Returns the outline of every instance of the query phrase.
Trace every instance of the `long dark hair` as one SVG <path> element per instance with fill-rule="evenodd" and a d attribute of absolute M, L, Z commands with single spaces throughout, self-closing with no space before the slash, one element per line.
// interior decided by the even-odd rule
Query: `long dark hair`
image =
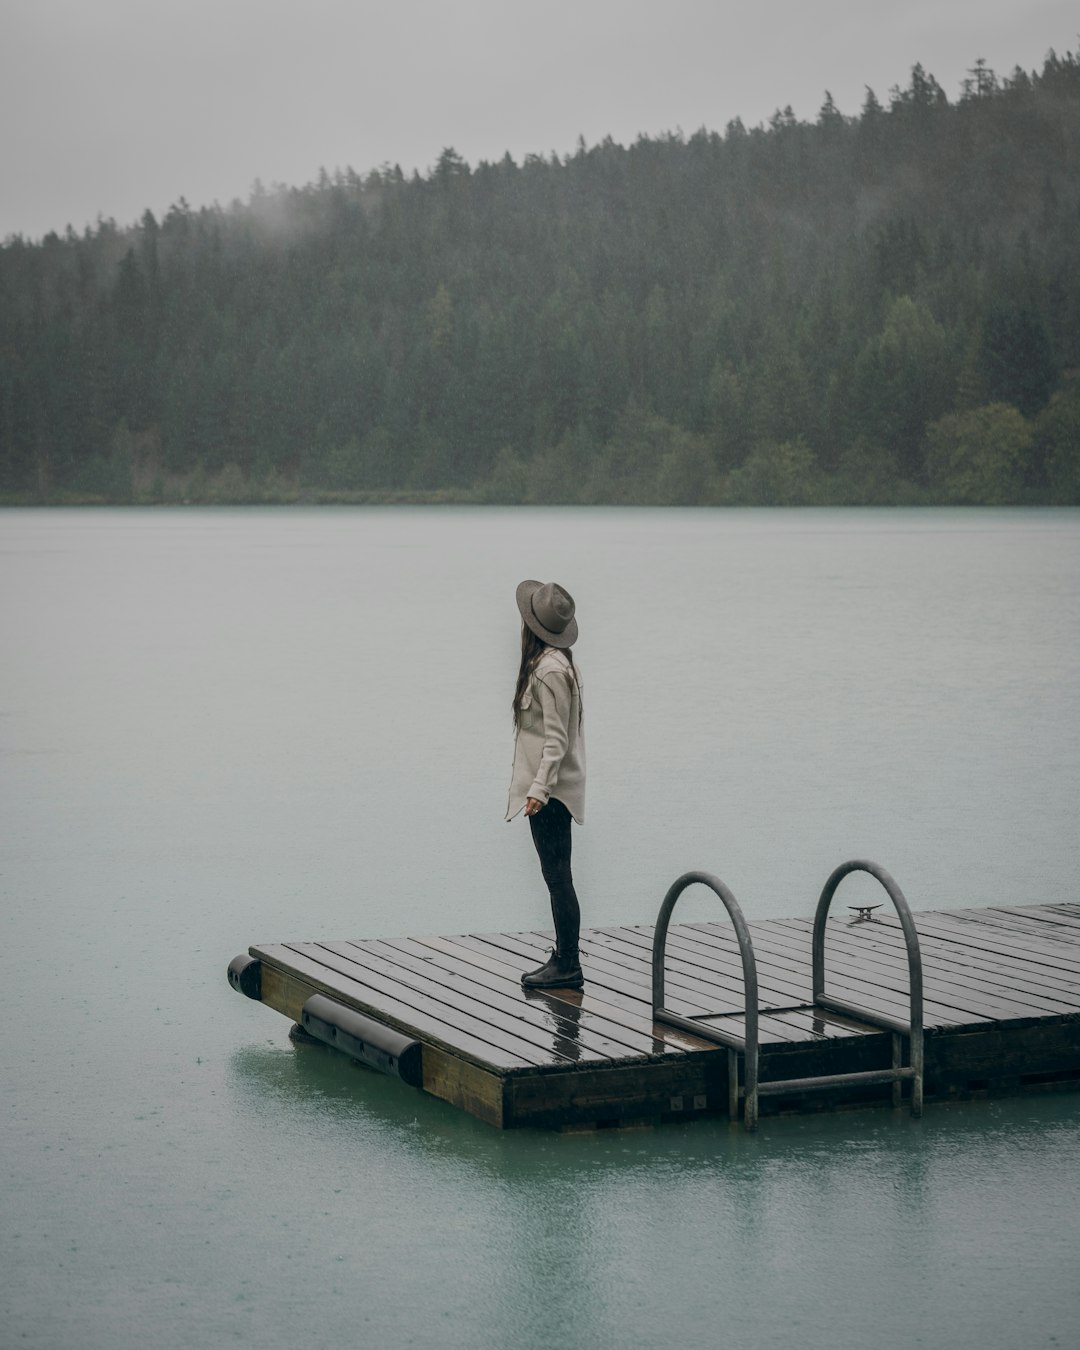
<path fill-rule="evenodd" d="M 521 642 L 521 657 L 512 705 L 514 727 L 518 727 L 520 723 L 521 701 L 533 670 L 542 655 L 549 646 L 523 622 Z M 569 663 L 571 676 L 579 688 L 579 724 L 582 716 L 582 707 L 580 697 L 580 685 L 573 659 L 572 649 L 567 648 L 562 650 Z"/>

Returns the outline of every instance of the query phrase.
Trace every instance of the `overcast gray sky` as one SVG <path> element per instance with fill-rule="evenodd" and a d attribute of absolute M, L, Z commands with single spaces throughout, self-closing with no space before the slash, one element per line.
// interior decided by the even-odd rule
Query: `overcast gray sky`
<path fill-rule="evenodd" d="M 33 238 L 71 223 L 78 229 L 101 214 L 129 224 L 148 206 L 159 214 L 182 195 L 193 205 L 246 197 L 254 180 L 300 184 L 314 179 L 320 166 L 368 169 L 388 161 L 425 171 L 449 144 L 470 161 L 574 149 L 579 134 L 591 145 L 607 135 L 625 143 L 641 133 L 723 127 L 736 114 L 755 125 L 789 102 L 799 117 L 813 118 L 828 88 L 844 112 L 857 113 L 868 83 L 883 100 L 920 60 L 954 98 L 967 68 L 981 55 L 999 72 L 1040 66 L 1048 49 L 1077 50 L 1080 13 L 1076 0 L 697 0 L 303 0 L 0 0 L 0 239 L 17 232 Z"/>

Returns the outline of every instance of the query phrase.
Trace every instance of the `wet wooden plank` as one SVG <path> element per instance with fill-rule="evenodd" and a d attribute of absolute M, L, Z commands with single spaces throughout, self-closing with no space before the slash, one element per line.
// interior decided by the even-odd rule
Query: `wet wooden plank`
<path fill-rule="evenodd" d="M 647 989 L 641 988 L 630 994 L 610 985 L 602 986 L 593 978 L 591 966 L 584 990 L 577 993 L 584 1006 L 601 1008 L 609 1015 L 648 1031 L 654 1038 L 654 1053 L 660 1053 L 662 1048 L 666 1053 L 711 1051 L 715 1049 L 714 1045 L 679 1030 L 653 1022 L 651 1018 L 651 1003 Z M 515 953 L 502 946 L 494 946 L 485 939 L 475 935 L 456 936 L 453 941 L 468 947 L 484 959 L 504 960 L 515 963 L 507 967 L 518 972 L 522 968 L 520 962 L 515 962 Z M 551 997 L 566 999 L 577 991 L 551 991 Z M 535 960 L 536 950 L 530 947 L 530 958 Z"/>
<path fill-rule="evenodd" d="M 445 1021 L 503 1050 L 509 1050 L 537 1067 L 550 1067 L 597 1057 L 596 1053 L 577 1044 L 564 1047 L 555 1045 L 555 1037 L 547 1038 L 547 1044 L 537 1044 L 529 1028 L 506 1017 L 498 1009 L 481 1005 L 426 977 L 386 961 L 356 944 L 303 944 L 303 950 L 310 956 L 316 948 L 316 958 L 341 972 L 421 1009 L 429 1009 Z"/>
<path fill-rule="evenodd" d="M 455 986 L 469 992 L 479 1001 L 494 1000 L 518 1018 L 537 1027 L 542 1034 L 569 1037 L 602 1053 L 609 1058 L 653 1054 L 652 1037 L 582 1005 L 536 998 L 539 991 L 526 991 L 517 979 L 486 969 L 469 959 L 464 949 L 439 949 L 408 938 L 386 940 L 378 944 L 379 951 L 398 953 L 402 960 L 453 981 Z"/>
<path fill-rule="evenodd" d="M 1000 1016 L 1015 1012 L 1028 1017 L 1073 1009 L 1079 988 L 1068 972 L 1029 963 L 1024 974 L 1017 967 L 1017 952 L 989 953 L 971 946 L 951 931 L 944 937 L 925 923 L 920 933 L 928 1003 L 971 1004 L 971 998 L 942 996 L 946 985 L 972 990 L 983 1002 L 983 1009 Z M 812 919 L 774 920 L 751 924 L 758 950 L 764 955 L 768 949 L 762 935 L 797 928 L 805 935 L 805 955 L 809 958 Z M 875 925 L 858 925 L 856 931 L 862 938 L 885 931 L 898 944 L 900 966 L 907 968 L 899 923 L 889 917 Z M 844 933 L 850 926 L 838 920 L 830 920 L 827 954 L 832 950 L 835 935 Z M 971 979 L 956 979 L 957 969 L 970 965 L 977 969 L 966 971 Z M 727 934 L 717 939 L 728 942 L 735 951 L 733 935 Z M 917 927 L 924 916 L 922 911 L 915 916 Z M 975 929 L 964 929 L 964 937 L 971 937 Z"/>
<path fill-rule="evenodd" d="M 650 1007 L 648 990 L 636 976 L 636 972 L 610 962 L 585 933 L 581 939 L 581 954 L 586 991 L 602 991 L 604 997 L 614 1000 L 629 999 L 645 1011 Z M 543 959 L 550 947 L 550 941 L 543 934 L 527 933 L 508 934 L 486 933 L 472 936 L 473 940 L 480 941 L 490 948 L 504 952 L 509 959 L 521 959 L 521 969 L 526 969 Z"/>
<path fill-rule="evenodd" d="M 903 1016 L 906 1021 L 910 1004 L 908 967 L 906 957 L 881 953 L 870 947 L 859 949 L 847 945 L 838 935 L 836 941 L 826 940 L 826 990 L 856 1004 L 864 1003 L 868 998 L 893 1000 L 894 1005 L 904 1009 Z M 966 1025 L 1018 1015 L 1027 1015 L 1025 1010 L 986 996 L 977 990 L 956 988 L 930 983 L 924 975 L 924 1016 L 927 1026 Z M 810 936 L 806 929 L 805 946 L 809 960 Z"/>
<path fill-rule="evenodd" d="M 680 1004 L 701 1005 L 708 1014 L 726 1013 L 739 1014 L 746 1008 L 741 964 L 729 965 L 722 958 L 714 960 L 691 949 L 678 933 L 669 932 L 669 943 L 665 961 L 665 1002 L 674 1011 L 680 1011 Z M 605 935 L 613 950 L 617 948 L 624 953 L 633 952 L 637 961 L 647 973 L 645 977 L 651 998 L 651 935 L 624 930 L 618 934 L 613 932 Z M 771 1006 L 792 1007 L 808 1001 L 808 992 L 763 978 L 759 982 L 759 1006 L 766 1009 Z"/>
<path fill-rule="evenodd" d="M 1078 988 L 1075 951 L 1060 942 L 1051 927 L 1023 929 L 986 920 L 991 910 L 953 910 L 949 911 L 917 911 L 914 916 L 924 956 L 934 953 L 958 965 L 970 965 L 978 970 L 1007 972 L 1012 988 L 1037 993 L 1044 988 L 1051 996 Z M 899 938 L 900 926 L 894 915 L 886 910 L 873 925 L 840 925 L 840 929 L 855 926 L 860 934 L 868 935 L 883 930 Z M 778 921 L 783 925 L 800 928 L 809 934 L 813 922 L 808 918 Z M 1015 912 L 1024 920 L 1045 912 L 1049 907 L 1039 906 Z M 1080 911 L 1080 906 L 1067 906 L 1070 912 Z M 830 933 L 834 932 L 834 921 L 830 920 Z M 988 978 L 987 983 L 1002 983 Z"/>
<path fill-rule="evenodd" d="M 703 981 L 708 987 L 708 998 L 721 1000 L 724 1008 L 737 1012 L 745 1006 L 745 998 L 741 962 L 737 955 L 730 961 L 723 950 L 697 941 L 680 926 L 673 925 L 669 928 L 665 962 L 665 987 L 685 989 L 692 997 Z M 635 927 L 593 929 L 602 936 L 613 954 L 632 955 L 636 963 L 644 962 L 651 973 L 653 930 Z M 807 1001 L 810 985 L 800 986 L 795 980 L 778 977 L 774 969 L 770 967 L 758 971 L 759 998 L 762 1003 L 791 1004 Z"/>
<path fill-rule="evenodd" d="M 817 1040 L 841 1040 L 852 1037 L 878 1033 L 879 1028 L 870 1028 L 839 1015 L 822 1009 L 810 1008 L 804 1011 L 779 1013 L 773 1014 L 781 1021 L 801 1028 L 807 1033 L 804 1039 Z"/>
<path fill-rule="evenodd" d="M 599 930 L 590 930 L 583 942 L 583 951 L 587 946 L 590 956 L 590 968 L 598 971 L 600 980 L 619 984 L 632 991 L 641 1004 L 651 1012 L 652 1002 L 651 963 L 638 947 L 624 943 Z M 744 1002 L 741 990 L 727 989 L 718 982 L 695 978 L 678 970 L 670 970 L 666 982 L 666 1001 L 669 1009 L 687 1016 L 697 1016 L 705 1013 L 736 1012 L 743 1007 Z"/>
<path fill-rule="evenodd" d="M 1080 924 L 1080 902 L 1061 902 L 1034 904 L 1023 904 L 1003 900 L 993 904 L 977 906 L 965 905 L 955 905 L 916 911 L 916 918 L 921 914 L 949 917 L 963 916 L 977 921 L 996 916 L 1009 917 L 1025 921 L 1035 921 L 1044 918 L 1070 923 Z"/>
<path fill-rule="evenodd" d="M 347 956 L 358 950 L 366 957 L 385 961 L 387 974 L 393 978 L 412 978 L 412 987 L 425 994 L 435 990 L 448 1004 L 518 1035 L 541 1048 L 579 1060 L 583 1058 L 605 1060 L 633 1054 L 631 1048 L 595 1032 L 582 1033 L 580 1022 L 571 1024 L 571 1019 L 554 1019 L 542 1009 L 471 979 L 453 968 L 445 969 L 433 956 L 417 956 L 392 943 L 379 941 L 360 944 L 330 944 L 335 951 Z M 575 1042 L 569 1051 L 560 1044 L 563 1040 Z"/>
<path fill-rule="evenodd" d="M 776 1005 L 809 1002 L 812 990 L 810 968 L 785 956 L 779 957 L 769 949 L 755 950 L 755 962 L 758 978 L 759 1000 Z M 673 939 L 675 943 L 691 948 L 699 960 L 705 960 L 727 970 L 742 989 L 742 960 L 737 941 L 732 934 L 706 930 L 703 925 L 681 925 Z M 649 934 L 650 930 L 640 929 L 641 933 Z"/>
<path fill-rule="evenodd" d="M 990 930 L 996 935 L 1021 941 L 1023 945 L 1033 944 L 1039 949 L 1059 950 L 1066 959 L 1074 961 L 1080 956 L 1080 938 L 1074 929 L 1064 924 L 1054 924 L 1017 913 L 989 909 L 981 912 L 963 910 L 943 913 L 939 916 L 961 926 Z"/>
<path fill-rule="evenodd" d="M 525 1026 L 531 1026 L 543 1037 L 565 1037 L 613 1061 L 652 1054 L 651 1038 L 641 1037 L 594 1012 L 583 1015 L 579 1008 L 569 1004 L 560 1008 L 547 999 L 536 999 L 532 991 L 523 990 L 520 980 L 508 981 L 446 954 L 427 948 L 417 942 L 408 952 L 410 960 L 423 961 L 423 968 L 441 979 L 451 979 L 460 990 L 467 991 L 479 1002 L 493 1003 Z M 406 940 L 389 940 L 385 945 L 401 952 Z"/>
<path fill-rule="evenodd" d="M 586 996 L 603 980 L 602 998 L 620 1000 L 643 1009 L 645 1015 L 652 1015 L 652 968 L 636 954 L 640 949 L 633 949 L 633 954 L 625 954 L 617 965 L 598 962 L 590 965 L 586 981 Z M 775 1017 L 765 1007 L 759 1016 L 759 1037 L 762 1045 L 862 1034 L 841 1019 L 825 1018 L 809 1014 Z M 668 992 L 667 1007 L 685 1017 L 712 1016 L 725 1009 L 733 1014 L 745 1009 L 740 986 L 737 1003 L 715 999 L 708 990 L 705 999 L 683 999 Z M 487 934 L 471 940 L 520 946 L 523 934 Z M 531 934 L 532 941 L 527 948 L 534 954 L 539 953 L 547 940 L 546 934 Z M 653 1022 L 653 1029 L 669 1039 L 679 1037 L 680 1032 Z M 714 1042 L 696 1041 L 692 1048 L 715 1050 Z M 611 969 L 618 969 L 618 977 L 612 977 Z"/>
<path fill-rule="evenodd" d="M 811 986 L 809 969 L 801 979 L 793 976 L 787 983 L 777 979 L 776 971 L 790 969 L 790 962 L 783 966 L 765 959 L 758 962 L 759 1015 L 771 1019 L 762 1025 L 775 1027 L 779 1040 L 781 1027 L 788 1027 L 787 1036 L 791 1040 L 840 1038 L 867 1033 L 867 1029 L 843 1018 L 810 1009 Z M 669 948 L 676 947 L 690 955 L 702 968 L 725 971 L 738 992 L 737 1012 L 741 1014 L 745 1007 L 741 954 L 734 938 L 730 946 L 717 943 L 710 936 L 683 925 L 669 928 Z M 620 931 L 635 934 L 636 940 L 648 953 L 651 966 L 652 929 L 642 926 Z"/>
<path fill-rule="evenodd" d="M 1015 904 L 1005 901 L 1000 903 L 982 907 L 964 906 L 927 912 L 964 916 L 968 918 L 992 920 L 1022 926 L 1043 926 L 1064 936 L 1070 934 L 1075 942 L 1080 936 L 1080 906 L 1065 905 L 1058 908 L 1050 905 L 1031 905 Z"/>
<path fill-rule="evenodd" d="M 906 967 L 890 975 L 872 966 L 848 960 L 835 960 L 827 964 L 827 992 L 855 1006 L 906 1021 L 910 1014 Z M 810 932 L 773 924 L 765 934 L 754 933 L 755 952 L 773 959 L 786 959 L 810 972 L 811 962 Z M 939 998 L 924 998 L 924 1024 L 929 1027 L 965 1025 L 994 1020 L 992 1016 L 960 1003 Z"/>
<path fill-rule="evenodd" d="M 808 1008 L 771 1012 L 758 1008 L 759 1042 L 762 1049 L 774 1049 L 782 1045 L 798 1045 L 806 1043 L 848 1039 L 859 1036 L 884 1034 L 879 1029 L 857 1024 L 822 1010 Z M 700 1019 L 707 1025 L 718 1025 L 745 1038 L 745 1011 L 736 1014 L 708 1015 Z"/>
<path fill-rule="evenodd" d="M 762 1058 L 774 1057 L 783 1052 L 811 1052 L 815 1049 L 832 1049 L 835 1045 L 842 1053 L 849 1042 L 867 1039 L 880 1049 L 891 1050 L 892 1033 L 879 1027 L 846 1025 L 841 1019 L 833 1019 L 823 1012 L 808 1011 L 802 1012 L 790 1012 L 773 1021 L 787 1022 L 792 1032 L 785 1038 L 767 1039 L 761 1040 L 760 1051 Z M 747 1016 L 744 1011 L 730 1017 L 705 1019 L 706 1023 L 715 1022 L 743 1037 L 747 1034 Z"/>
<path fill-rule="evenodd" d="M 958 930 L 953 926 L 937 928 L 929 919 L 919 926 L 920 942 L 933 944 L 944 954 L 971 962 L 997 966 L 1008 970 L 1025 982 L 1064 984 L 1075 989 L 1080 983 L 1080 972 L 1055 964 L 1053 946 L 1046 952 L 1028 947 L 995 947 L 993 936 L 973 926 Z M 886 925 L 899 931 L 899 924 L 891 923 Z"/>
<path fill-rule="evenodd" d="M 1058 912 L 1044 906 L 1023 908 L 1000 906 L 992 906 L 988 912 L 994 915 L 1002 915 L 1007 916 L 1025 926 L 1038 928 L 1040 926 L 1052 935 L 1055 941 L 1069 941 L 1075 945 L 1080 943 L 1080 911 L 1067 910 Z"/>
<path fill-rule="evenodd" d="M 679 958 L 674 951 L 666 963 L 665 987 L 668 1000 L 676 996 L 714 1012 L 736 1012 L 744 1006 L 744 999 L 741 984 L 706 972 Z M 605 959 L 629 972 L 637 979 L 645 982 L 647 990 L 644 996 L 651 999 L 651 939 L 647 946 L 638 943 L 614 930 L 594 930 L 588 941 L 597 949 L 603 951 Z"/>
<path fill-rule="evenodd" d="M 673 958 L 714 973 L 717 978 L 724 978 L 736 992 L 739 1006 L 744 1002 L 741 952 L 734 936 L 728 941 L 689 925 L 673 925 L 669 928 L 666 961 Z M 789 961 L 773 960 L 765 953 L 760 961 L 755 950 L 759 999 L 762 1004 L 791 1004 L 809 1001 L 811 984 L 809 968 L 804 971 Z M 627 936 L 648 949 L 651 958 L 653 928 L 639 925 L 622 930 Z"/>
<path fill-rule="evenodd" d="M 948 941 L 1004 956 L 1015 961 L 1045 967 L 1074 976 L 1080 975 L 1080 960 L 1075 960 L 1063 950 L 1061 944 L 1030 939 L 1001 928 L 971 920 L 956 919 L 944 912 L 921 912 L 917 917 L 916 926 L 920 934 L 925 931 Z"/>
<path fill-rule="evenodd" d="M 591 929 L 581 939 L 582 960 L 586 981 L 585 990 L 600 991 L 603 998 L 630 1000 L 638 1006 L 644 1015 L 651 1015 L 651 970 L 640 961 L 618 955 L 613 958 L 603 942 L 593 942 Z M 548 940 L 545 934 L 482 934 L 483 941 L 499 946 L 508 951 L 520 951 L 533 960 L 545 951 Z M 688 1017 L 717 1011 L 717 1000 L 710 995 L 705 1001 L 675 996 L 668 999 L 670 1009 Z"/>
<path fill-rule="evenodd" d="M 635 989 L 640 1003 L 651 1011 L 651 934 L 645 940 L 640 933 L 624 943 L 619 939 L 630 930 L 589 930 L 588 940 L 611 959 L 608 969 L 617 968 L 620 982 Z M 737 1016 L 743 1013 L 745 1005 L 740 972 L 736 998 L 716 991 L 719 987 L 704 980 L 694 980 L 669 973 L 665 981 L 665 1002 L 670 1011 L 689 1017 L 714 1019 L 718 1016 Z M 824 1029 L 813 1017 L 775 1016 L 765 1006 L 759 1014 L 759 1039 L 763 1045 L 861 1034 L 846 1022 L 827 1022 Z M 541 944 L 544 935 L 532 935 Z"/>
<path fill-rule="evenodd" d="M 1056 903 L 1037 907 L 1063 918 L 1073 925 L 1080 926 L 1080 903 Z"/>
<path fill-rule="evenodd" d="M 877 998 L 891 998 L 897 1007 L 906 1009 L 910 1004 L 906 949 L 882 950 L 845 937 L 846 922 L 830 923 L 825 946 L 826 989 L 856 1004 L 865 998 L 865 990 L 877 990 Z M 923 981 L 927 1019 L 936 1018 L 945 1023 L 992 1020 L 1002 1015 L 1003 1009 L 990 1002 L 978 990 L 931 987 Z M 806 961 L 810 960 L 810 928 L 799 921 L 776 927 L 771 937 L 777 947 L 805 953 Z"/>
<path fill-rule="evenodd" d="M 557 1014 L 561 1008 L 564 1015 L 575 1015 L 578 1010 L 584 1015 L 601 1017 L 605 1026 L 614 1025 L 649 1039 L 651 1055 L 686 1053 L 713 1049 L 712 1044 L 652 1022 L 649 1010 L 640 1000 L 609 993 L 599 995 L 588 983 L 584 991 L 564 990 L 544 991 L 545 1000 Z M 427 937 L 415 939 L 417 945 L 473 966 L 520 988 L 520 966 L 491 953 L 501 951 L 492 947 L 485 951 L 479 940 L 462 937 L 450 939 Z"/>
<path fill-rule="evenodd" d="M 777 929 L 755 937 L 755 960 L 760 970 L 774 967 L 796 969 L 801 972 L 799 988 L 808 1003 L 812 993 L 810 944 L 791 940 L 793 935 Z M 853 979 L 833 980 L 828 992 L 855 1005 L 904 1021 L 908 1019 L 910 1008 L 906 990 L 902 993 L 857 977 Z M 726 935 L 717 933 L 703 924 L 695 926 L 703 940 L 725 942 Z"/>
<path fill-rule="evenodd" d="M 350 976 L 323 959 L 329 952 L 313 957 L 303 950 L 301 944 L 268 944 L 251 947 L 250 952 L 264 963 L 295 972 L 319 992 L 341 1001 L 408 1035 L 504 1073 L 535 1067 L 544 1057 L 533 1059 L 514 1049 L 503 1047 L 488 1039 L 483 1025 L 479 1036 L 446 1017 L 449 1010 L 413 1005 L 397 997 L 392 988 Z"/>
<path fill-rule="evenodd" d="M 706 1001 L 706 990 L 713 985 L 726 991 L 721 999 L 713 999 L 705 1013 L 710 1021 L 718 1016 L 741 1017 L 746 1009 L 740 956 L 699 941 L 680 926 L 671 925 L 668 935 L 667 958 L 665 964 L 665 998 L 672 1011 L 681 1012 L 678 995 L 672 996 L 672 989 L 688 989 L 694 1003 Z M 822 1019 L 821 1014 L 798 1008 L 809 1003 L 810 986 L 781 985 L 761 979 L 759 974 L 759 1031 L 763 1040 L 776 1041 L 783 1040 L 800 1041 L 862 1034 L 862 1030 L 841 1019 Z M 652 931 L 637 927 L 598 929 L 611 944 L 613 950 L 618 947 L 645 967 L 649 999 L 651 994 Z M 687 986 L 672 971 L 689 971 L 700 971 L 708 984 Z"/>
<path fill-rule="evenodd" d="M 645 1013 L 651 1013 L 651 977 L 641 964 L 611 958 L 602 944 L 594 943 L 588 933 L 581 938 L 581 952 L 586 990 L 600 991 L 604 997 L 631 999 Z M 545 954 L 548 948 L 544 934 L 522 934 L 506 935 L 484 934 L 483 939 L 508 951 L 516 951 L 526 955 L 529 960 L 534 962 Z M 687 998 L 669 1002 L 670 1007 L 688 1016 L 715 1010 L 714 1001 L 702 1002 Z"/>
<path fill-rule="evenodd" d="M 928 1001 L 951 1005 L 997 1020 L 1044 1016 L 1048 1012 L 1063 1011 L 1029 996 L 1019 996 L 1012 990 L 990 985 L 975 974 L 943 970 L 935 964 L 932 953 L 923 951 L 921 945 L 925 996 Z M 887 934 L 890 930 L 883 924 L 862 924 L 855 926 L 829 923 L 825 941 L 827 977 L 833 968 L 843 968 L 855 961 L 869 972 L 877 971 L 897 989 L 906 988 L 908 983 L 908 961 L 901 931 L 897 928 L 891 946 L 885 946 L 874 930 Z"/>
<path fill-rule="evenodd" d="M 998 1008 L 1007 1007 L 1012 1009 L 1008 1016 L 1026 1017 L 1065 1014 L 1080 1006 L 1080 996 L 1074 1001 L 1065 1000 L 1028 982 L 1019 987 L 1014 967 L 1009 972 L 980 969 L 967 958 L 968 949 L 962 948 L 950 956 L 942 954 L 941 948 L 920 935 L 920 949 L 923 965 L 925 989 L 929 997 L 942 1000 L 944 991 L 966 991 Z M 850 950 L 857 944 L 862 950 L 875 952 L 877 960 L 891 960 L 906 969 L 907 958 L 901 930 L 880 923 L 858 925 L 854 934 L 848 934 L 846 924 L 835 930 L 829 928 L 826 940 L 826 959 L 834 949 Z"/>
<path fill-rule="evenodd" d="M 1015 959 L 981 950 L 966 944 L 944 939 L 928 932 L 925 927 L 919 934 L 920 948 L 925 961 L 932 961 L 935 967 L 942 970 L 956 970 L 976 973 L 989 984 L 1014 989 L 1019 981 L 1025 991 L 1061 1002 L 1073 1008 L 1080 997 L 1080 979 L 1047 967 L 1028 964 L 1020 971 Z M 883 922 L 865 927 L 865 941 L 876 941 L 879 930 L 887 935 L 890 942 L 903 941 L 899 925 Z"/>
<path fill-rule="evenodd" d="M 619 994 L 636 1002 L 644 1011 L 651 1008 L 650 986 L 640 964 L 612 958 L 602 942 L 593 941 L 591 930 L 583 933 L 581 939 L 581 956 L 587 989 L 597 989 Z M 488 943 L 524 957 L 526 961 L 534 963 L 545 955 L 550 946 L 550 939 L 544 933 L 518 933 L 514 934 L 482 934 L 477 936 Z"/>

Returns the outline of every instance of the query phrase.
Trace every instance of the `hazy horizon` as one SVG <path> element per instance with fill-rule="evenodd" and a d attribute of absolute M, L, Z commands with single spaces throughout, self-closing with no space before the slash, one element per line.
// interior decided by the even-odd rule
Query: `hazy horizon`
<path fill-rule="evenodd" d="M 800 119 L 813 119 L 828 90 L 844 113 L 857 114 L 869 85 L 884 102 L 892 85 L 905 86 L 917 61 L 955 98 L 968 68 L 981 56 L 1000 74 L 1040 67 L 1048 50 L 1067 51 L 1077 46 L 1076 6 L 1059 0 L 958 0 L 893 7 L 882 0 L 783 0 L 750 14 L 716 0 L 677 0 L 663 8 L 640 0 L 499 4 L 494 0 L 464 0 L 452 9 L 429 0 L 407 0 L 391 9 L 343 0 L 315 0 L 300 14 L 284 0 L 234 0 L 227 4 L 103 0 L 91 10 L 70 0 L 5 0 L 0 33 L 0 142 L 5 192 L 0 207 L 0 239 L 82 229 L 100 216 L 132 225 L 147 208 L 159 215 L 183 196 L 193 207 L 247 198 L 255 181 L 300 185 L 347 165 L 364 174 L 384 163 L 425 173 L 449 145 L 470 162 L 573 151 L 580 136 L 588 143 L 724 127 L 735 116 L 754 126 L 789 104 Z"/>

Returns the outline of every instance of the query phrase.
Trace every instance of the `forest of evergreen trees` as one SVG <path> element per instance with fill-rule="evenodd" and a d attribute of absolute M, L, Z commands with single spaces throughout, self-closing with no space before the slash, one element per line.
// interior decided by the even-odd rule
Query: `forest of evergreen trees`
<path fill-rule="evenodd" d="M 1050 54 L 1041 71 L 1000 77 L 978 61 L 954 101 L 921 66 L 882 103 L 869 89 L 858 117 L 843 114 L 828 95 L 812 124 L 778 111 L 766 126 L 659 136 L 471 167 L 448 148 L 428 176 L 342 171 L 301 189 L 256 186 L 247 202 L 194 210 L 181 199 L 159 222 L 149 211 L 130 229 L 109 220 L 34 242 L 11 237 L 0 248 L 0 500 L 8 502 L 411 500 L 615 503 L 1080 503 L 1080 58 Z"/>

